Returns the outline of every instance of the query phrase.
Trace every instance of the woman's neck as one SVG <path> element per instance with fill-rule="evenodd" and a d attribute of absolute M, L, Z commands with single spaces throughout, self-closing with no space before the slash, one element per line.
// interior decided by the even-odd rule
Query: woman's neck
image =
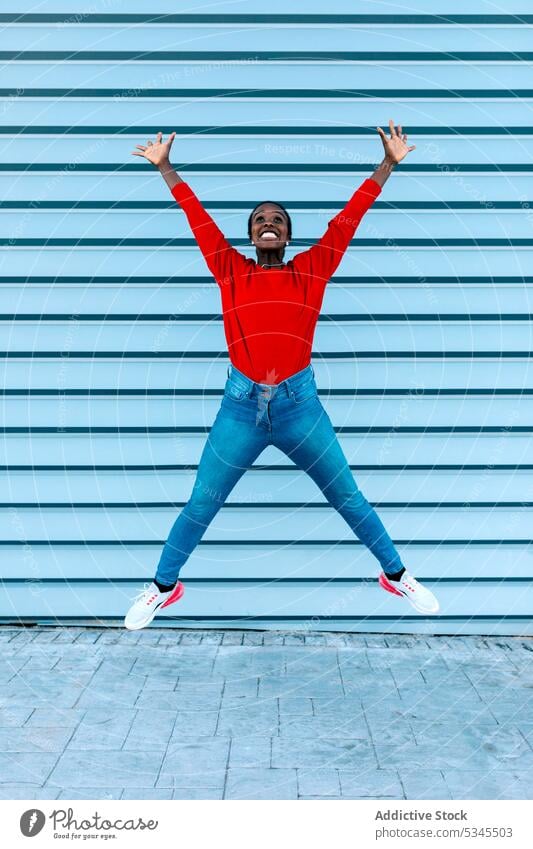
<path fill-rule="evenodd" d="M 278 267 L 285 264 L 283 257 L 284 255 L 284 249 L 265 251 L 257 249 L 257 264 L 263 267 Z"/>

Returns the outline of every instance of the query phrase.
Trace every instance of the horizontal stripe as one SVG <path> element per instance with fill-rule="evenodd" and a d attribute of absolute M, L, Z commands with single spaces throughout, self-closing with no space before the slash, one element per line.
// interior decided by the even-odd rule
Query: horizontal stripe
<path fill-rule="evenodd" d="M 389 314 L 383 313 L 367 314 L 339 313 L 337 314 L 323 314 L 318 317 L 318 323 L 343 322 L 365 323 L 390 322 L 398 323 L 437 322 L 480 322 L 495 321 L 524 322 L 533 320 L 533 313 L 441 313 L 393 313 Z M 214 323 L 222 321 L 222 314 L 210 313 L 183 314 L 171 313 L 145 313 L 141 314 L 129 313 L 88 313 L 84 314 L 60 313 L 0 313 L 0 321 L 16 322 L 21 321 L 70 321 L 75 317 L 77 323 L 93 321 L 104 322 L 146 322 L 158 321 L 163 322 L 174 321 L 185 324 L 195 321 Z"/>
<path fill-rule="evenodd" d="M 129 397 L 176 397 L 221 398 L 224 389 L 210 389 L 176 388 L 169 387 L 160 389 L 70 388 L 61 389 L 25 388 L 0 388 L 0 397 L 82 397 L 112 398 Z M 498 389 L 480 388 L 422 388 L 414 390 L 407 388 L 390 389 L 380 388 L 340 388 L 318 389 L 318 395 L 327 398 L 337 397 L 358 398 L 410 397 L 414 396 L 418 399 L 426 397 L 481 397 L 489 399 L 496 397 L 528 397 L 533 395 L 533 388 L 516 388 L 507 387 Z"/>
<path fill-rule="evenodd" d="M 190 98 L 197 100 L 201 98 L 240 98 L 263 99 L 267 98 L 286 99 L 324 99 L 337 100 L 375 98 L 432 99 L 430 100 L 465 98 L 486 99 L 533 98 L 533 89 L 393 89 L 248 89 L 243 87 L 238 89 L 209 88 L 205 89 L 135 88 L 54 88 L 0 88 L 0 96 L 12 99 L 37 98 L 49 98 L 57 100 L 67 98 L 136 98 L 171 98 L 175 99 Z"/>
<path fill-rule="evenodd" d="M 66 471 L 70 472 L 81 471 L 99 472 L 116 471 L 132 472 L 137 471 L 193 471 L 198 469 L 198 464 L 120 464 L 80 465 L 76 464 L 54 465 L 19 465 L 0 465 L 0 472 L 33 471 Z M 403 471 L 407 472 L 422 471 L 518 471 L 524 471 L 533 470 L 533 464 L 369 464 L 349 464 L 349 468 L 354 471 Z M 299 470 L 294 465 L 272 464 L 259 464 L 250 467 L 248 471 L 257 473 L 271 471 L 294 472 Z"/>
<path fill-rule="evenodd" d="M 368 174 L 369 168 L 368 164 L 274 163 L 175 163 L 175 168 L 181 172 L 204 173 L 244 172 L 273 173 L 364 173 Z M 95 172 L 116 173 L 133 172 L 154 174 L 153 166 L 147 163 L 12 163 L 0 163 L 0 172 L 31 172 L 36 173 L 61 172 L 76 173 Z M 403 171 L 414 173 L 491 173 L 509 172 L 524 173 L 533 172 L 533 163 L 512 164 L 504 163 L 465 164 L 461 163 L 444 164 L 432 163 L 415 164 L 402 162 L 399 167 Z M 525 130 L 525 135 L 533 135 L 533 128 L 518 128 Z M 153 133 L 153 128 L 145 129 L 140 134 Z M 95 132 L 100 136 L 105 129 L 95 128 Z M 78 132 L 82 132 L 80 128 L 76 128 Z"/>
<path fill-rule="evenodd" d="M 215 136 L 328 136 L 348 137 L 355 136 L 375 136 L 375 129 L 356 125 L 346 126 L 316 125 L 303 126 L 221 125 L 216 126 L 198 125 L 158 125 L 164 134 L 176 131 L 178 135 Z M 0 125 L 0 135 L 72 135 L 149 136 L 154 133 L 154 126 L 116 125 L 63 125 L 31 124 L 27 125 Z M 461 137 L 485 135 L 495 136 L 529 136 L 533 134 L 533 126 L 504 127 L 500 126 L 437 126 L 403 126 L 404 132 L 414 135 L 445 136 Z M 233 163 L 219 165 L 188 163 L 189 170 L 204 169 L 208 166 L 221 169 L 244 168 L 251 170 L 255 168 L 255 164 L 238 165 Z M 473 164 L 449 165 L 442 163 L 429 163 L 423 167 L 444 171 L 447 167 L 469 169 L 483 166 Z M 123 171 L 141 167 L 154 173 L 154 168 L 149 162 L 135 162 L 120 166 Z M 272 171 L 298 167 L 285 163 L 265 163 Z M 337 165 L 348 170 L 369 170 L 369 164 Z M 302 164 L 306 169 L 332 168 L 332 165 Z M 506 166 L 517 170 L 523 166 L 514 164 Z M 401 162 L 399 167 L 405 170 L 409 163 Z M 186 163 L 174 166 L 183 170 Z M 79 163 L 86 166 L 93 163 Z M 104 164 L 97 167 L 105 168 Z M 59 169 L 61 165 L 54 165 Z M 125 168 L 129 164 L 131 169 Z"/>
<path fill-rule="evenodd" d="M 227 352 L 207 351 L 104 351 L 70 350 L 68 351 L 0 351 L 0 359 L 27 359 L 31 360 L 48 359 L 107 359 L 134 360 L 139 359 L 158 360 L 217 360 L 228 361 Z M 527 360 L 533 356 L 533 351 L 347 351 L 343 352 L 333 351 L 313 355 L 313 361 L 358 360 L 374 359 L 378 360 L 399 359 L 413 360 L 420 359 L 450 360 L 459 359 L 473 360 L 496 359 L 508 359 Z"/>
<path fill-rule="evenodd" d="M 101 284 L 121 285 L 126 283 L 134 285 L 151 284 L 155 286 L 160 286 L 166 283 L 174 285 L 195 285 L 199 286 L 210 283 L 215 285 L 212 276 L 201 276 L 193 277 L 181 276 L 177 277 L 155 276 L 105 276 L 101 275 L 87 276 L 41 276 L 37 275 L 19 276 L 0 276 L 0 285 L 7 284 L 76 284 L 83 285 L 92 283 Z M 374 277 L 365 275 L 364 277 L 347 277 L 334 276 L 328 285 L 334 284 L 341 285 L 362 284 L 375 286 L 381 283 L 389 285 L 400 284 L 417 285 L 437 284 L 452 285 L 485 284 L 490 286 L 506 284 L 515 285 L 521 285 L 533 283 L 533 276 L 467 276 L 463 277 L 451 276 L 429 276 L 419 277 L 414 274 L 407 276 L 392 276 Z"/>
<path fill-rule="evenodd" d="M 0 200 L 0 209 L 8 209 L 55 210 L 59 209 L 86 210 L 98 210 L 102 209 L 117 210 L 176 210 L 176 203 L 172 201 L 117 201 L 113 200 L 93 201 L 68 200 L 60 201 L 44 201 L 37 199 L 33 200 Z M 375 200 L 371 209 L 393 210 L 397 209 L 420 210 L 472 210 L 503 209 L 524 211 L 533 206 L 533 200 L 515 201 L 383 201 Z M 342 201 L 299 201 L 282 199 L 284 205 L 293 209 L 324 209 L 339 210 L 342 206 Z M 244 201 L 220 201 L 202 201 L 204 208 L 215 210 L 235 209 L 249 211 L 251 203 Z"/>
<path fill-rule="evenodd" d="M 0 247 L 172 247 L 181 248 L 197 246 L 196 238 L 98 238 L 0 238 Z M 533 247 L 533 238 L 370 238 L 358 238 L 350 241 L 350 246 L 367 247 L 431 247 Z M 307 247 L 315 244 L 317 240 L 292 238 L 290 243 L 295 247 Z M 234 238 L 229 241 L 234 246 L 249 246 L 250 242 L 249 238 Z"/>
<path fill-rule="evenodd" d="M 526 614 L 482 614 L 452 615 L 437 614 L 427 615 L 420 614 L 392 615 L 344 615 L 334 614 L 330 615 L 320 614 L 312 615 L 308 614 L 283 616 L 272 615 L 256 616 L 233 616 L 228 614 L 222 615 L 203 616 L 197 615 L 164 617 L 175 622 L 229 622 L 233 623 L 248 622 L 284 622 L 303 621 L 307 622 L 311 619 L 315 621 L 355 621 L 359 622 L 378 621 L 398 622 L 409 621 L 456 621 L 475 622 L 496 621 L 500 622 L 511 621 L 533 621 L 533 616 Z M 123 622 L 123 615 L 113 616 L 109 615 L 89 616 L 85 615 L 76 616 L 13 616 L 0 616 L 0 623 L 20 625 L 27 622 L 38 623 L 50 622 L 55 625 L 65 622 L 92 621 L 99 623 L 103 621 Z"/>
<path fill-rule="evenodd" d="M 0 60 L 12 62 L 17 61 L 43 61 L 54 62 L 74 60 L 79 62 L 98 61 L 124 62 L 129 61 L 160 62 L 184 62 L 188 61 L 203 62 L 245 61 L 264 62 L 274 61 L 295 62 L 342 62 L 346 61 L 359 62 L 419 61 L 460 62 L 470 61 L 503 62 L 533 61 L 533 52 L 529 51 L 335 51 L 298 50 L 294 51 L 198 51 L 138 51 L 51 50 L 11 51 L 0 51 Z"/>
<path fill-rule="evenodd" d="M 181 501 L 165 501 L 143 502 L 132 501 L 116 502 L 0 502 L 0 509 L 16 508 L 45 510 L 50 509 L 73 509 L 77 510 L 88 509 L 152 509 L 183 508 L 187 502 Z M 533 502 L 525 501 L 473 501 L 469 502 L 461 501 L 454 502 L 422 501 L 375 501 L 369 503 L 376 508 L 409 509 L 429 509 L 448 508 L 468 510 L 475 509 L 488 509 L 529 508 L 533 507 Z M 227 510 L 257 509 L 261 511 L 274 508 L 281 509 L 303 508 L 308 509 L 323 509 L 331 507 L 328 501 L 317 503 L 291 501 L 287 502 L 236 502 L 225 503 L 218 509 Z"/>
<path fill-rule="evenodd" d="M 118 434 L 159 434 L 163 433 L 200 434 L 205 435 L 210 432 L 210 427 L 184 426 L 67 426 L 63 427 L 35 426 L 1 426 L 0 434 L 42 434 L 46 433 L 55 434 L 95 434 L 99 433 Z M 529 426 L 482 425 L 476 426 L 382 426 L 363 427 L 349 426 L 334 426 L 335 433 L 373 434 L 404 433 L 444 434 L 461 433 L 479 434 L 484 433 L 533 433 L 533 424 Z"/>
<path fill-rule="evenodd" d="M 32 546 L 63 547 L 71 546 L 88 548 L 94 546 L 100 547 L 107 546 L 126 548 L 131 547 L 159 547 L 165 543 L 165 539 L 157 540 L 122 540 L 118 539 L 102 540 L 64 540 L 34 539 L 28 540 L 14 539 L 12 540 L 0 540 L 0 547 L 15 546 L 26 546 L 30 541 Z M 359 539 L 337 540 L 278 540 L 268 539 L 262 540 L 256 538 L 252 540 L 216 540 L 208 541 L 202 540 L 197 544 L 202 547 L 239 546 L 252 547 L 262 549 L 266 546 L 287 548 L 294 547 L 340 546 L 363 547 L 363 543 Z M 395 539 L 394 544 L 400 546 L 420 547 L 451 546 L 510 546 L 514 548 L 533 544 L 533 539 L 493 539 L 475 540 L 458 538 L 442 540 L 438 539 L 415 540 L 403 539 Z"/>
<path fill-rule="evenodd" d="M 229 578 L 222 577 L 200 578 L 187 577 L 186 583 L 195 585 L 219 583 L 226 584 L 267 585 L 274 584 L 318 584 L 322 585 L 337 584 L 367 584 L 369 579 L 362 577 L 339 578 L 326 576 L 322 577 L 296 578 L 272 578 L 268 577 L 256 578 Z M 73 584 L 94 585 L 102 585 L 129 584 L 143 579 L 132 577 L 110 578 L 95 577 L 91 578 L 78 578 L 74 577 L 62 578 L 37 578 L 31 575 L 27 577 L 11 578 L 2 578 L 2 584 L 23 585 L 36 581 L 40 584 L 57 585 Z M 432 583 L 460 585 L 486 583 L 492 584 L 509 583 L 518 583 L 527 584 L 533 582 L 533 577 L 488 577 L 478 576 L 453 578 L 447 577 L 434 578 L 417 575 L 417 580 Z"/>
<path fill-rule="evenodd" d="M 258 13 L 238 14 L 220 14 L 206 13 L 188 14 L 106 13 L 80 13 L 79 17 L 72 13 L 0 13 L 0 23 L 28 24 L 33 23 L 57 23 L 81 25 L 100 24 L 203 24 L 207 25 L 216 24 L 228 25 L 241 24 L 315 24 L 319 25 L 366 24 L 399 25 L 416 24 L 449 25 L 453 24 L 510 25 L 521 25 L 533 23 L 533 15 L 511 14 L 444 14 L 440 15 L 422 14 L 265 14 Z"/>

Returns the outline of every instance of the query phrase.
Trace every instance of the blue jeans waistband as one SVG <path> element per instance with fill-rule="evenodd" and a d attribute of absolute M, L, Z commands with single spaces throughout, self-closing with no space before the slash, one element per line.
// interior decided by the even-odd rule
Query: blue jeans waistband
<path fill-rule="evenodd" d="M 227 371 L 228 379 L 239 384 L 241 388 L 245 389 L 246 393 L 250 396 L 254 387 L 269 387 L 276 390 L 276 395 L 281 390 L 285 389 L 288 395 L 291 389 L 293 389 L 310 378 L 314 379 L 314 369 L 311 362 L 307 367 L 291 375 L 283 381 L 278 384 L 270 384 L 255 382 L 242 373 L 232 364 L 229 365 Z"/>

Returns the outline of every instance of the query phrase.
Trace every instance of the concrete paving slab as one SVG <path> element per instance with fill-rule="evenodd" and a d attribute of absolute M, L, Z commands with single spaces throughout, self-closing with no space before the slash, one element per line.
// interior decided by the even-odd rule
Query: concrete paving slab
<path fill-rule="evenodd" d="M 268 769 L 256 768 L 242 768 L 236 769 L 229 767 L 224 795 L 224 799 L 234 799 L 247 800 L 268 798 L 273 799 L 293 800 L 298 798 L 297 778 L 295 769 L 288 769 L 272 768 Z"/>
<path fill-rule="evenodd" d="M 260 798 L 339 799 L 528 798 L 533 781 L 533 640 L 526 638 L 486 638 L 364 634 L 159 629 L 132 633 L 118 627 L 96 628 L 37 626 L 31 629 L 0 626 L 2 653 L 0 664 L 0 798 L 28 799 L 201 799 Z"/>

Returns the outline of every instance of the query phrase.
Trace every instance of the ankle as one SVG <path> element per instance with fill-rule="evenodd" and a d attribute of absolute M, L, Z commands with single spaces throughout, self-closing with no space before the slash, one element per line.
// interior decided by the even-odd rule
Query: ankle
<path fill-rule="evenodd" d="M 402 567 L 399 571 L 392 573 L 384 572 L 388 580 L 397 581 L 399 581 L 405 572 L 405 567 Z"/>
<path fill-rule="evenodd" d="M 172 590 L 174 588 L 175 584 L 169 584 L 171 585 L 164 584 L 158 581 L 154 578 L 153 582 L 159 590 L 161 592 L 168 592 Z"/>

